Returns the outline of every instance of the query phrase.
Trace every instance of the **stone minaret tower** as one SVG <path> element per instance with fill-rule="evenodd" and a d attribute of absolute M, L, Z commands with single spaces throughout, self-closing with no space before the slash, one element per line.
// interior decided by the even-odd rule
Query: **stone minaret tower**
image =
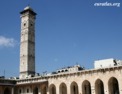
<path fill-rule="evenodd" d="M 20 53 L 20 79 L 25 78 L 30 75 L 35 75 L 35 24 L 36 14 L 33 10 L 33 9 L 28 6 L 21 12 L 20 11 L 21 17 L 21 38 Z"/>

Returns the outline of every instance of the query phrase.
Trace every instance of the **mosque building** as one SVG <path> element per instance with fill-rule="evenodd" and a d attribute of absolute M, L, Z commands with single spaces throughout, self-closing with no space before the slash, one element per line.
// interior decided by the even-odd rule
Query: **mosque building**
<path fill-rule="evenodd" d="M 61 69 L 59 69 L 54 72 L 45 74 L 46 75 L 40 75 L 35 72 L 35 26 L 36 14 L 33 9 L 29 6 L 27 6 L 24 10 L 20 12 L 21 16 L 21 30 L 20 49 L 20 71 L 19 78 L 15 77 L 13 77 L 9 79 L 5 78 L 2 75 L 0 78 L 0 94 L 122 94 L 122 61 L 111 58 L 111 59 L 98 60 L 94 62 L 94 69 L 85 69 L 85 68 L 80 66 L 80 65 L 69 66 Z"/>

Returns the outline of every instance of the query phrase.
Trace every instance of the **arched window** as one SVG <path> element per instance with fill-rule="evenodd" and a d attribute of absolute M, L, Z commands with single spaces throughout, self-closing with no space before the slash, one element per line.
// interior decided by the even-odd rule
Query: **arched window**
<path fill-rule="evenodd" d="M 120 94 L 119 91 L 119 85 L 117 79 L 114 77 L 113 77 L 109 79 L 108 84 L 109 90 L 109 94 Z"/>
<path fill-rule="evenodd" d="M 52 94 L 56 94 L 56 88 L 54 84 L 50 85 L 49 89 L 49 93 Z"/>
<path fill-rule="evenodd" d="M 29 93 L 29 89 L 27 89 L 27 93 Z"/>
<path fill-rule="evenodd" d="M 8 88 L 7 87 L 4 91 L 4 94 L 11 94 L 11 90 Z"/>
<path fill-rule="evenodd" d="M 78 94 L 78 86 L 76 82 L 72 82 L 70 88 L 70 90 L 71 94 Z"/>
<path fill-rule="evenodd" d="M 89 81 L 85 80 L 82 84 L 82 94 L 91 94 L 91 85 Z"/>
<path fill-rule="evenodd" d="M 104 87 L 103 83 L 99 78 L 97 81 L 96 79 L 95 86 L 95 90 L 96 94 L 104 94 Z"/>
<path fill-rule="evenodd" d="M 62 83 L 59 88 L 59 90 L 60 94 L 67 94 L 67 88 L 65 83 Z"/>

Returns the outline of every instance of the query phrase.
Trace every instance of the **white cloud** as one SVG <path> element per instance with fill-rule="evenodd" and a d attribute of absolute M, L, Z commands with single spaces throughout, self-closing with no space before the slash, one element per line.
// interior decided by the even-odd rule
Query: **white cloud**
<path fill-rule="evenodd" d="M 0 47 L 14 47 L 16 43 L 16 40 L 12 38 L 7 38 L 3 36 L 0 36 Z"/>

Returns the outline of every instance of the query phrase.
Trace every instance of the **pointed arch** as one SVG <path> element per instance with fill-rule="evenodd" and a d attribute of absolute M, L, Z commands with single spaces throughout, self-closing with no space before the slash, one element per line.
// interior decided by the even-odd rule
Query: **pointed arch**
<path fill-rule="evenodd" d="M 76 82 L 72 82 L 70 86 L 70 90 L 71 94 L 78 94 L 78 86 Z"/>
<path fill-rule="evenodd" d="M 65 83 L 61 83 L 59 87 L 59 94 L 67 94 L 67 87 Z"/>
<path fill-rule="evenodd" d="M 49 90 L 49 94 L 56 94 L 56 87 L 53 83 L 51 86 L 50 84 Z"/>
<path fill-rule="evenodd" d="M 109 92 L 109 94 L 120 94 L 119 91 L 119 86 L 118 81 L 115 77 L 111 77 L 108 82 Z"/>
<path fill-rule="evenodd" d="M 103 82 L 99 79 L 97 79 L 95 83 L 95 90 L 96 94 L 104 94 L 104 86 Z"/>
<path fill-rule="evenodd" d="M 82 86 L 82 94 L 91 94 L 91 85 L 89 81 L 88 80 L 84 80 L 86 81 L 83 81 Z"/>

